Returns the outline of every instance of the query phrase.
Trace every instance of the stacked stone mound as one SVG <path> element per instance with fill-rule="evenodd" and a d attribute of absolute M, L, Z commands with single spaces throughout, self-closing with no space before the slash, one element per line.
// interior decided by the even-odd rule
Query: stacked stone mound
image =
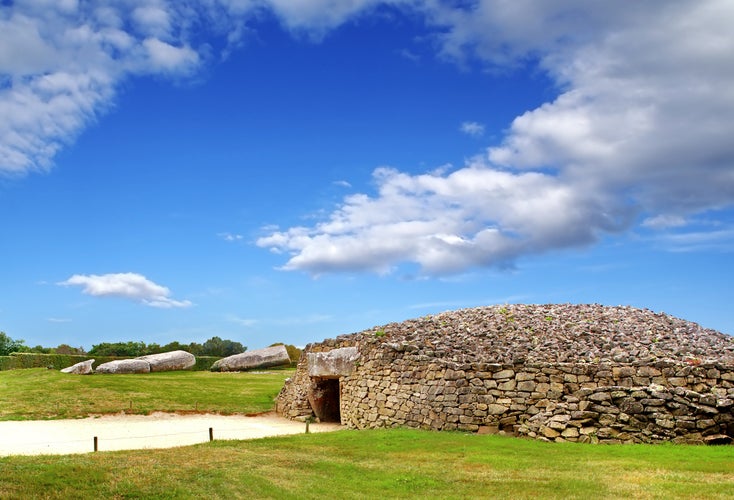
<path fill-rule="evenodd" d="M 309 374 L 309 357 L 351 346 L 359 351 L 353 369 L 321 378 L 339 378 L 339 420 L 348 427 L 363 428 L 400 426 L 506 433 L 546 440 L 590 442 L 657 442 L 726 443 L 734 436 L 734 338 L 668 315 L 635 308 L 564 304 L 560 305 L 504 305 L 452 311 L 379 327 L 306 346 L 295 376 L 287 382 L 277 399 L 277 411 L 293 419 L 312 415 L 314 396 L 327 387 L 322 379 Z"/>
<path fill-rule="evenodd" d="M 662 360 L 687 362 L 691 360 L 712 361 L 734 364 L 734 339 L 730 336 L 669 315 L 631 307 L 612 307 L 595 304 L 587 305 L 507 305 L 458 310 L 377 327 L 362 333 L 362 337 L 381 333 L 392 343 L 405 343 L 417 348 L 417 352 L 432 357 L 462 362 L 516 363 L 521 362 L 562 363 L 606 362 L 621 363 L 651 363 Z"/>

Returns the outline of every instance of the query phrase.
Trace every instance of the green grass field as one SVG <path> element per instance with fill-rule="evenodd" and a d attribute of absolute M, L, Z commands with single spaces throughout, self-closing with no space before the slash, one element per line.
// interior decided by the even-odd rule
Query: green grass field
<path fill-rule="evenodd" d="M 227 414 L 239 413 L 244 414 L 264 412 L 272 409 L 275 397 L 283 385 L 285 379 L 292 374 L 293 370 L 276 370 L 257 373 L 219 373 L 186 371 L 128 375 L 97 375 L 81 376 L 64 374 L 57 371 L 39 368 L 18 370 L 0 371 L 0 420 L 79 418 L 94 414 L 113 414 L 123 411 L 127 413 L 147 414 L 154 411 L 185 412 L 194 411 Z"/>
<path fill-rule="evenodd" d="M 505 437 L 445 432 L 394 429 L 313 434 L 239 442 L 221 441 L 175 449 L 100 453 L 84 455 L 0 458 L 0 498 L 223 498 L 324 499 L 432 498 L 453 499 L 496 498 L 610 498 L 693 498 L 710 499 L 734 497 L 734 452 L 731 447 L 710 447 L 629 445 L 623 446 L 552 444 Z"/>
<path fill-rule="evenodd" d="M 55 498 L 236 498 L 310 499 L 437 498 L 455 499 L 494 498 L 556 498 L 603 499 L 636 498 L 664 499 L 687 498 L 713 499 L 734 498 L 734 448 L 673 445 L 609 445 L 553 444 L 507 437 L 448 432 L 393 429 L 310 434 L 246 441 L 220 441 L 172 449 L 90 453 L 85 455 L 14 457 L 0 458 L 0 499 Z M 0 408 L 5 419 L 83 416 L 90 407 L 92 412 L 128 410 L 129 400 L 134 400 L 134 411 L 188 411 L 196 401 L 201 409 L 223 413 L 248 413 L 271 409 L 275 394 L 291 371 L 262 374 L 222 374 L 202 372 L 77 377 L 44 370 L 0 371 Z"/>

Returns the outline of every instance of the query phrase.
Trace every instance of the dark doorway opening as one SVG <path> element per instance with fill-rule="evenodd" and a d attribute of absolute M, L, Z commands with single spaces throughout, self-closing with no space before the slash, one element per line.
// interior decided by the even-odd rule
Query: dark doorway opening
<path fill-rule="evenodd" d="M 323 422 L 341 422 L 340 409 L 340 386 L 338 378 L 313 378 L 309 398 L 309 402 L 314 413 L 319 420 Z"/>

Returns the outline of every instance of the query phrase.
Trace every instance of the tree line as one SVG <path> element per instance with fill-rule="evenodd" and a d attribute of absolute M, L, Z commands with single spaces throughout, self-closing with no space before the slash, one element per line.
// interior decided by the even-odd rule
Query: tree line
<path fill-rule="evenodd" d="M 27 346 L 23 340 L 14 340 L 4 332 L 0 331 L 0 356 L 6 356 L 14 352 L 21 352 L 51 354 L 91 355 L 104 356 L 125 356 L 134 357 L 178 350 L 184 350 L 196 356 L 211 356 L 224 357 L 245 352 L 247 348 L 238 342 L 214 336 L 203 343 L 192 342 L 188 344 L 184 344 L 177 341 L 171 342 L 162 346 L 156 343 L 147 344 L 141 341 L 137 342 L 105 342 L 94 345 L 88 352 L 82 347 L 73 347 L 66 344 L 61 344 L 55 348 L 39 346 L 31 347 Z"/>

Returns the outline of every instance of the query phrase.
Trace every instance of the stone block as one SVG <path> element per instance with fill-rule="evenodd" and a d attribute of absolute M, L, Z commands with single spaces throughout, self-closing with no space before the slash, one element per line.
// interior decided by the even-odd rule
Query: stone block
<path fill-rule="evenodd" d="M 567 439 L 572 438 L 578 438 L 580 434 L 578 429 L 574 427 L 568 427 L 561 432 L 561 436 Z"/>
<path fill-rule="evenodd" d="M 89 360 L 83 361 L 75 364 L 71 366 L 60 370 L 63 373 L 83 375 L 92 374 L 93 370 L 92 366 L 95 360 L 91 359 Z"/>
<path fill-rule="evenodd" d="M 499 380 L 512 378 L 515 376 L 515 372 L 512 370 L 507 369 L 509 370 L 502 370 L 495 373 L 493 373 L 493 379 Z"/>
<path fill-rule="evenodd" d="M 506 413 L 509 409 L 508 407 L 498 404 L 489 404 L 487 409 L 487 413 L 490 415 L 500 415 Z"/>
<path fill-rule="evenodd" d="M 188 352 L 181 350 L 177 350 L 168 352 L 142 356 L 136 358 L 150 363 L 150 372 L 174 371 L 185 370 L 193 367 L 196 363 L 195 356 Z"/>
<path fill-rule="evenodd" d="M 541 431 L 542 435 L 547 438 L 550 439 L 554 439 L 560 436 L 561 435 L 559 431 L 555 429 L 545 426 L 541 429 Z"/>
<path fill-rule="evenodd" d="M 280 345 L 257 350 L 249 351 L 220 359 L 215 362 L 211 367 L 211 371 L 232 372 L 286 365 L 290 364 L 290 360 L 285 346 Z M 328 353 L 309 353 L 309 372 L 312 365 L 310 364 L 311 356 L 320 359 L 329 360 Z M 356 348 L 343 348 L 352 350 L 356 351 Z"/>
<path fill-rule="evenodd" d="M 642 366 L 637 368 L 636 373 L 637 377 L 658 377 L 662 375 L 662 372 L 658 369 L 651 366 Z"/>
<path fill-rule="evenodd" d="M 96 373 L 111 374 L 127 374 L 150 373 L 150 364 L 144 360 L 134 359 L 126 359 L 124 360 L 116 360 L 101 364 L 96 368 Z"/>
<path fill-rule="evenodd" d="M 636 375 L 637 371 L 635 367 L 627 366 L 621 366 L 617 367 L 612 367 L 612 374 L 613 378 L 618 379 L 624 378 L 631 377 Z"/>

